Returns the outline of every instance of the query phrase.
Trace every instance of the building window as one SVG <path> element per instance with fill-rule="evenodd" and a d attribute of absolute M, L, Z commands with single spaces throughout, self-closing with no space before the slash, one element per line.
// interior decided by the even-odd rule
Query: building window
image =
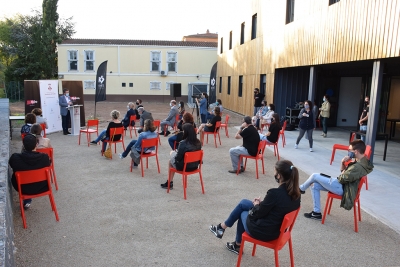
<path fill-rule="evenodd" d="M 94 71 L 94 51 L 92 50 L 84 50 L 84 55 L 85 67 L 85 71 Z"/>
<path fill-rule="evenodd" d="M 291 23 L 294 19 L 294 12 L 295 4 L 295 0 L 287 0 L 286 15 L 286 24 Z"/>
<path fill-rule="evenodd" d="M 161 52 L 159 51 L 151 51 L 151 55 L 150 70 L 153 71 L 160 71 L 161 56 Z"/>
<path fill-rule="evenodd" d="M 133 83 L 129 83 L 129 87 L 133 87 Z"/>
<path fill-rule="evenodd" d="M 329 5 L 335 4 L 336 3 L 340 1 L 341 0 L 329 0 Z"/>
<path fill-rule="evenodd" d="M 78 69 L 78 50 L 68 50 L 68 70 L 71 71 L 77 71 Z"/>
<path fill-rule="evenodd" d="M 228 76 L 228 85 L 227 83 L 228 87 L 227 90 L 227 94 L 230 95 L 231 85 L 231 78 L 232 77 Z"/>
<path fill-rule="evenodd" d="M 252 27 L 251 38 L 252 40 L 256 38 L 257 30 L 257 14 L 254 14 L 252 17 Z"/>
<path fill-rule="evenodd" d="M 261 94 L 266 95 L 266 76 L 267 75 L 263 74 L 261 75 L 260 76 L 260 92 Z"/>
<path fill-rule="evenodd" d="M 239 76 L 239 82 L 238 93 L 238 97 L 242 97 L 243 85 L 243 76 Z"/>
<path fill-rule="evenodd" d="M 168 71 L 171 72 L 177 72 L 177 52 L 167 52 L 167 61 Z"/>
<path fill-rule="evenodd" d="M 220 54 L 224 53 L 223 52 L 223 37 L 221 37 L 220 42 Z"/>
<path fill-rule="evenodd" d="M 244 21 L 241 25 L 241 31 L 240 40 L 240 44 L 243 44 L 244 43 L 245 35 L 245 23 Z"/>
<path fill-rule="evenodd" d="M 84 89 L 95 89 L 95 81 L 84 81 Z"/>
<path fill-rule="evenodd" d="M 173 81 L 168 81 L 170 82 L 166 82 L 166 90 L 170 90 L 170 85 L 176 83 Z"/>
<path fill-rule="evenodd" d="M 126 87 L 126 83 L 122 83 L 122 87 Z"/>
<path fill-rule="evenodd" d="M 232 31 L 230 31 L 229 42 L 229 50 L 233 49 L 232 48 Z"/>
<path fill-rule="evenodd" d="M 222 77 L 220 77 L 219 80 L 219 93 L 222 93 Z"/>
<path fill-rule="evenodd" d="M 150 90 L 161 90 L 161 82 L 150 82 Z"/>

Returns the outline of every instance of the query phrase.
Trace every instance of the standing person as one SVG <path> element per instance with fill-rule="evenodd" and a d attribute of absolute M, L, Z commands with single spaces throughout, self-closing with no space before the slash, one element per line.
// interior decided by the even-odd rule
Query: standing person
<path fill-rule="evenodd" d="M 255 116 L 253 116 L 252 121 L 256 123 L 254 124 L 258 130 L 260 127 L 260 121 L 262 117 L 266 115 L 269 110 L 269 106 L 267 106 L 267 102 L 266 100 L 262 100 L 261 105 L 261 107 L 257 112 Z"/>
<path fill-rule="evenodd" d="M 31 113 L 32 113 L 36 115 L 36 123 L 41 124 L 45 124 L 46 129 L 48 129 L 47 119 L 42 116 L 42 110 L 40 108 L 37 108 L 33 109 Z"/>
<path fill-rule="evenodd" d="M 369 97 L 367 96 L 366 95 L 364 104 L 365 106 L 360 117 L 359 123 L 360 127 L 360 131 L 365 132 L 367 131 L 368 118 L 369 112 Z M 361 135 L 361 139 L 364 143 L 365 141 L 365 136 L 363 135 Z"/>
<path fill-rule="evenodd" d="M 354 200 L 356 196 L 360 179 L 364 176 L 372 172 L 374 166 L 364 155 L 366 147 L 364 142 L 360 140 L 355 140 L 350 143 L 348 151 L 348 156 L 346 156 L 342 159 L 340 168 L 341 174 L 336 178 L 320 173 L 313 173 L 300 187 L 300 191 L 303 195 L 306 189 L 311 186 L 311 190 L 313 203 L 313 211 L 309 213 L 305 213 L 304 216 L 311 219 L 321 220 L 322 218 L 320 203 L 320 191 L 329 191 L 337 195 L 342 196 L 340 207 L 350 210 L 353 208 Z M 346 167 L 347 161 L 352 160 Z"/>
<path fill-rule="evenodd" d="M 254 109 L 253 116 L 255 116 L 260 108 L 261 107 L 261 103 L 265 96 L 265 95 L 259 92 L 261 91 L 257 88 L 255 88 L 254 91 Z"/>
<path fill-rule="evenodd" d="M 281 160 L 275 163 L 275 172 L 274 177 L 279 186 L 268 190 L 266 195 L 262 201 L 260 197 L 255 198 L 253 201 L 246 199 L 241 200 L 237 206 L 233 210 L 225 222 L 215 225 L 209 227 L 210 231 L 218 238 L 222 238 L 226 228 L 232 227 L 237 220 L 236 241 L 226 243 L 226 248 L 233 253 L 239 254 L 242 238 L 244 231 L 252 237 L 262 241 L 269 241 L 277 239 L 280 234 L 280 229 L 285 215 L 300 208 L 300 200 L 301 198 L 300 191 L 297 187 L 299 183 L 299 174 L 297 169 L 290 160 Z"/>
<path fill-rule="evenodd" d="M 129 102 L 127 106 L 127 112 L 124 117 L 121 121 L 122 125 L 123 123 L 124 130 L 127 130 L 128 126 L 129 128 L 130 117 L 134 115 L 137 116 L 137 115 L 134 104 L 135 103 Z M 131 124 L 131 126 L 133 126 L 135 125 L 135 121 L 132 121 Z"/>
<path fill-rule="evenodd" d="M 140 107 L 137 109 L 140 116 L 139 126 L 142 128 L 138 129 L 138 132 L 139 134 L 144 131 L 143 130 L 145 120 L 149 119 L 150 120 L 153 122 L 154 120 L 151 113 L 144 110 L 144 107 Z"/>
<path fill-rule="evenodd" d="M 136 103 L 136 113 L 137 119 L 140 119 L 140 114 L 138 112 L 140 107 L 143 107 L 142 102 L 142 100 L 141 99 L 137 99 L 135 105 Z"/>
<path fill-rule="evenodd" d="M 199 139 L 197 139 L 196 133 L 192 124 L 188 123 L 185 123 L 182 128 L 183 128 L 183 135 L 182 140 L 179 144 L 177 150 L 170 151 L 170 160 L 168 164 L 168 171 L 170 166 L 174 168 L 179 171 L 182 171 L 184 167 L 184 157 L 186 152 L 192 152 L 201 150 L 201 143 Z M 200 162 L 193 162 L 186 165 L 186 171 L 193 171 L 197 169 Z M 171 175 L 170 185 L 170 189 L 173 189 L 173 184 L 174 172 L 172 172 Z M 165 183 L 161 184 L 161 188 L 168 189 L 168 179 Z"/>
<path fill-rule="evenodd" d="M 237 173 L 238 163 L 241 155 L 247 155 L 256 156 L 258 153 L 258 146 L 260 141 L 260 137 L 256 128 L 252 124 L 252 120 L 250 116 L 245 116 L 243 122 L 239 130 L 235 135 L 235 139 L 243 139 L 243 145 L 232 148 L 229 151 L 232 165 L 232 169 L 227 172 L 231 173 Z M 244 172 L 243 161 L 240 164 L 241 168 L 239 173 Z"/>
<path fill-rule="evenodd" d="M 36 116 L 34 114 L 30 113 L 29 113 L 25 115 L 25 123 L 21 128 L 21 134 L 25 134 L 30 133 L 31 128 L 34 123 L 36 123 Z"/>
<path fill-rule="evenodd" d="M 165 129 L 167 132 L 165 134 L 167 137 L 170 133 L 168 130 L 168 126 L 174 127 L 172 126 L 174 125 L 176 118 L 177 113 L 178 115 L 178 109 L 176 106 L 176 102 L 175 100 L 171 100 L 170 103 L 170 110 L 168 115 L 167 118 L 160 123 L 161 128 L 162 132 L 160 132 L 160 135 L 164 135 L 164 131 Z"/>
<path fill-rule="evenodd" d="M 309 99 L 304 102 L 304 107 L 300 112 L 298 117 L 300 120 L 299 124 L 299 128 L 300 132 L 295 145 L 295 149 L 297 149 L 300 141 L 306 132 L 309 142 L 309 151 L 313 153 L 313 141 L 312 136 L 313 130 L 315 126 L 315 121 L 313 117 L 312 107 L 312 103 Z"/>
<path fill-rule="evenodd" d="M 324 101 L 321 107 L 320 109 L 319 107 L 320 113 L 320 119 L 322 123 L 323 131 L 324 132 L 320 135 L 324 137 L 324 138 L 327 137 L 327 121 L 330 116 L 330 108 L 331 106 L 329 101 L 329 97 L 328 95 L 324 95 L 323 100 Z"/>
<path fill-rule="evenodd" d="M 178 109 L 179 115 L 179 119 L 182 120 L 182 118 L 185 112 L 184 103 L 185 102 L 181 101 L 180 100 Z"/>
<path fill-rule="evenodd" d="M 13 169 L 13 172 L 11 180 L 13 186 L 16 191 L 18 191 L 18 187 L 15 174 L 16 172 L 21 171 L 35 170 L 50 166 L 50 160 L 47 154 L 36 152 L 37 140 L 35 136 L 31 134 L 27 134 L 23 140 L 23 145 L 25 149 L 22 153 L 15 153 L 10 157 L 9 162 L 10 167 Z M 48 185 L 47 181 L 38 182 L 22 185 L 21 188 L 23 194 L 31 195 L 38 194 L 42 193 L 48 190 Z M 23 201 L 24 209 L 28 209 L 31 205 L 32 199 L 27 199 Z"/>
<path fill-rule="evenodd" d="M 207 94 L 203 93 L 201 94 L 201 98 L 200 102 L 199 99 L 196 99 L 198 105 L 200 109 L 201 123 L 206 123 L 207 119 L 206 120 L 207 114 L 207 102 L 206 95 Z"/>
<path fill-rule="evenodd" d="M 69 96 L 69 90 L 66 88 L 64 88 L 63 91 L 63 95 L 59 97 L 60 114 L 62 118 L 62 122 L 63 134 L 65 135 L 72 134 L 68 131 L 68 127 L 70 123 L 70 112 L 68 109 L 69 106 L 73 105 L 73 104 Z"/>

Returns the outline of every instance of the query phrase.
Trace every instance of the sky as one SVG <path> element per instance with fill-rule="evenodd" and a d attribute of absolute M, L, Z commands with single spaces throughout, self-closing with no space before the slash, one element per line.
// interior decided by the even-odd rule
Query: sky
<path fill-rule="evenodd" d="M 223 32 L 229 25 L 225 15 L 231 16 L 240 11 L 238 3 L 246 0 L 145 0 L 114 0 L 110 1 L 98 0 L 58 0 L 58 12 L 61 18 L 73 17 L 76 33 L 72 38 L 113 39 L 134 39 L 157 40 L 181 40 L 183 36 L 200 33 L 205 33 L 208 28 L 211 33 Z M 31 14 L 32 9 L 41 10 L 42 0 L 14 0 L 10 1 L 2 1 L 0 12 L 0 19 L 7 17 L 12 17 L 18 13 L 24 15 Z"/>

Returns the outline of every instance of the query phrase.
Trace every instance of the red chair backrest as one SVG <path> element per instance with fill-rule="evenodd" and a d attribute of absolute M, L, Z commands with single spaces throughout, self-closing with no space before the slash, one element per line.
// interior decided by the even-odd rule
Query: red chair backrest
<path fill-rule="evenodd" d="M 109 142 L 112 141 L 114 141 L 114 136 L 117 135 L 121 135 L 121 139 L 119 140 L 123 140 L 123 138 L 124 128 L 122 127 L 117 127 L 115 128 L 110 128 L 110 138 Z"/>
<path fill-rule="evenodd" d="M 24 137 L 28 134 L 26 133 L 21 133 L 21 138 L 23 141 Z"/>
<path fill-rule="evenodd" d="M 53 158 L 53 148 L 49 147 L 50 148 L 39 148 L 35 151 L 46 154 L 49 156 L 50 160 L 54 159 Z"/>
<path fill-rule="evenodd" d="M 99 122 L 98 120 L 88 120 L 87 123 L 87 128 L 91 127 L 92 126 L 98 126 Z"/>
<path fill-rule="evenodd" d="M 298 209 L 287 214 L 285 216 L 282 222 L 282 224 L 280 230 L 280 235 L 277 240 L 277 246 L 279 247 L 283 247 L 290 238 L 291 236 L 291 232 L 293 228 L 296 218 L 300 209 L 300 206 Z"/>
<path fill-rule="evenodd" d="M 203 156 L 203 150 L 199 150 L 199 151 L 190 152 L 186 152 L 184 155 L 184 166 L 183 170 L 186 170 L 186 165 L 189 163 L 195 162 L 199 162 L 199 169 L 201 169 Z"/>
<path fill-rule="evenodd" d="M 158 149 L 158 138 L 152 138 L 148 139 L 142 139 L 142 143 L 141 145 L 142 149 L 141 153 L 143 154 L 145 148 L 156 147 L 156 152 Z"/>
<path fill-rule="evenodd" d="M 136 119 L 136 115 L 131 115 L 130 118 L 130 122 L 137 120 Z M 129 125 L 130 125 L 130 124 L 129 123 Z"/>
<path fill-rule="evenodd" d="M 158 130 L 160 126 L 160 120 L 154 120 L 153 123 L 154 126 L 157 127 Z"/>
<path fill-rule="evenodd" d="M 263 140 L 259 142 L 258 150 L 260 155 L 264 155 L 264 152 L 266 147 L 267 141 L 265 140 Z"/>
<path fill-rule="evenodd" d="M 351 143 L 355 138 L 356 134 L 354 133 L 352 133 L 350 140 Z"/>
<path fill-rule="evenodd" d="M 50 167 L 46 167 L 40 169 L 25 171 L 17 171 L 15 174 L 18 186 L 19 185 L 34 183 L 44 181 L 46 181 L 50 182 Z"/>
<path fill-rule="evenodd" d="M 40 123 L 43 133 L 43 137 L 46 137 L 46 125 L 47 124 L 43 123 L 41 125 Z"/>
<path fill-rule="evenodd" d="M 363 184 L 366 182 L 367 176 L 363 176 L 360 180 L 359 182 L 358 189 L 355 200 L 357 200 L 359 197 Z"/>
<path fill-rule="evenodd" d="M 221 126 L 221 121 L 217 121 L 214 129 L 214 133 L 218 132 L 218 131 Z"/>
<path fill-rule="evenodd" d="M 372 149 L 370 145 L 367 145 L 365 151 L 365 153 L 364 154 L 367 159 L 371 159 L 370 158 L 372 152 Z"/>

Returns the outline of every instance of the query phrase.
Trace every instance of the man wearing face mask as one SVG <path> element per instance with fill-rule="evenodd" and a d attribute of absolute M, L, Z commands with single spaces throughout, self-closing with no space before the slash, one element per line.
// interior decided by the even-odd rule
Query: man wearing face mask
<path fill-rule="evenodd" d="M 141 107 L 137 108 L 137 109 L 140 116 L 139 126 L 141 127 L 138 131 L 139 135 L 142 131 L 143 133 L 144 122 L 148 119 L 152 121 L 154 121 L 154 120 L 151 113 L 144 110 L 144 107 Z"/>
<path fill-rule="evenodd" d="M 65 135 L 72 134 L 68 131 L 68 127 L 70 123 L 70 111 L 68 110 L 68 106 L 74 105 L 73 104 L 69 96 L 69 90 L 65 88 L 63 90 L 63 95 L 59 97 L 60 114 L 62 118 L 62 122 L 63 134 Z"/>
<path fill-rule="evenodd" d="M 127 113 L 125 115 L 123 120 L 121 121 L 123 125 L 124 129 L 125 131 L 129 125 L 130 117 L 134 115 L 137 116 L 137 112 L 134 107 L 134 104 L 131 102 L 129 102 L 127 106 Z M 132 121 L 131 124 L 131 126 L 133 126 L 135 125 L 135 121 Z"/>
<path fill-rule="evenodd" d="M 142 102 L 142 100 L 141 99 L 137 99 L 135 105 L 136 103 L 136 111 L 137 111 L 136 113 L 137 119 L 140 119 L 140 115 L 138 111 L 139 108 L 142 107 L 143 107 Z"/>
<path fill-rule="evenodd" d="M 176 102 L 175 100 L 171 100 L 170 103 L 170 110 L 168 115 L 166 119 L 161 122 L 160 124 L 162 131 L 161 133 L 160 131 L 160 135 L 164 135 L 165 126 L 169 126 L 173 127 L 173 126 L 175 122 L 176 116 L 179 112 L 178 113 L 178 109 L 176 106 Z M 166 135 L 168 136 L 169 134 L 168 128 L 167 131 Z"/>
<path fill-rule="evenodd" d="M 321 220 L 322 216 L 320 206 L 320 191 L 329 191 L 342 197 L 340 206 L 348 210 L 352 210 L 358 188 L 359 182 L 362 177 L 372 172 L 374 166 L 364 155 L 366 147 L 364 142 L 361 140 L 355 140 L 350 143 L 348 150 L 348 155 L 343 158 L 341 162 L 341 173 L 337 178 L 328 176 L 328 175 L 320 173 L 315 173 L 310 176 L 305 183 L 299 186 L 301 193 L 304 194 L 306 189 L 311 186 L 311 190 L 313 202 L 313 211 L 309 213 L 305 213 L 304 216 L 311 219 Z"/>
<path fill-rule="evenodd" d="M 360 117 L 359 123 L 360 127 L 360 131 L 365 132 L 367 131 L 368 116 L 369 110 L 369 98 L 367 95 L 365 98 L 365 103 L 364 101 L 365 106 L 362 113 Z M 365 136 L 362 135 L 361 137 L 361 141 L 362 139 L 365 143 Z"/>
<path fill-rule="evenodd" d="M 264 99 L 265 95 L 261 93 L 260 92 L 258 88 L 255 88 L 254 91 L 254 101 L 255 99 L 254 105 L 254 109 L 253 116 L 255 116 L 260 108 L 261 108 L 262 100 Z"/>

